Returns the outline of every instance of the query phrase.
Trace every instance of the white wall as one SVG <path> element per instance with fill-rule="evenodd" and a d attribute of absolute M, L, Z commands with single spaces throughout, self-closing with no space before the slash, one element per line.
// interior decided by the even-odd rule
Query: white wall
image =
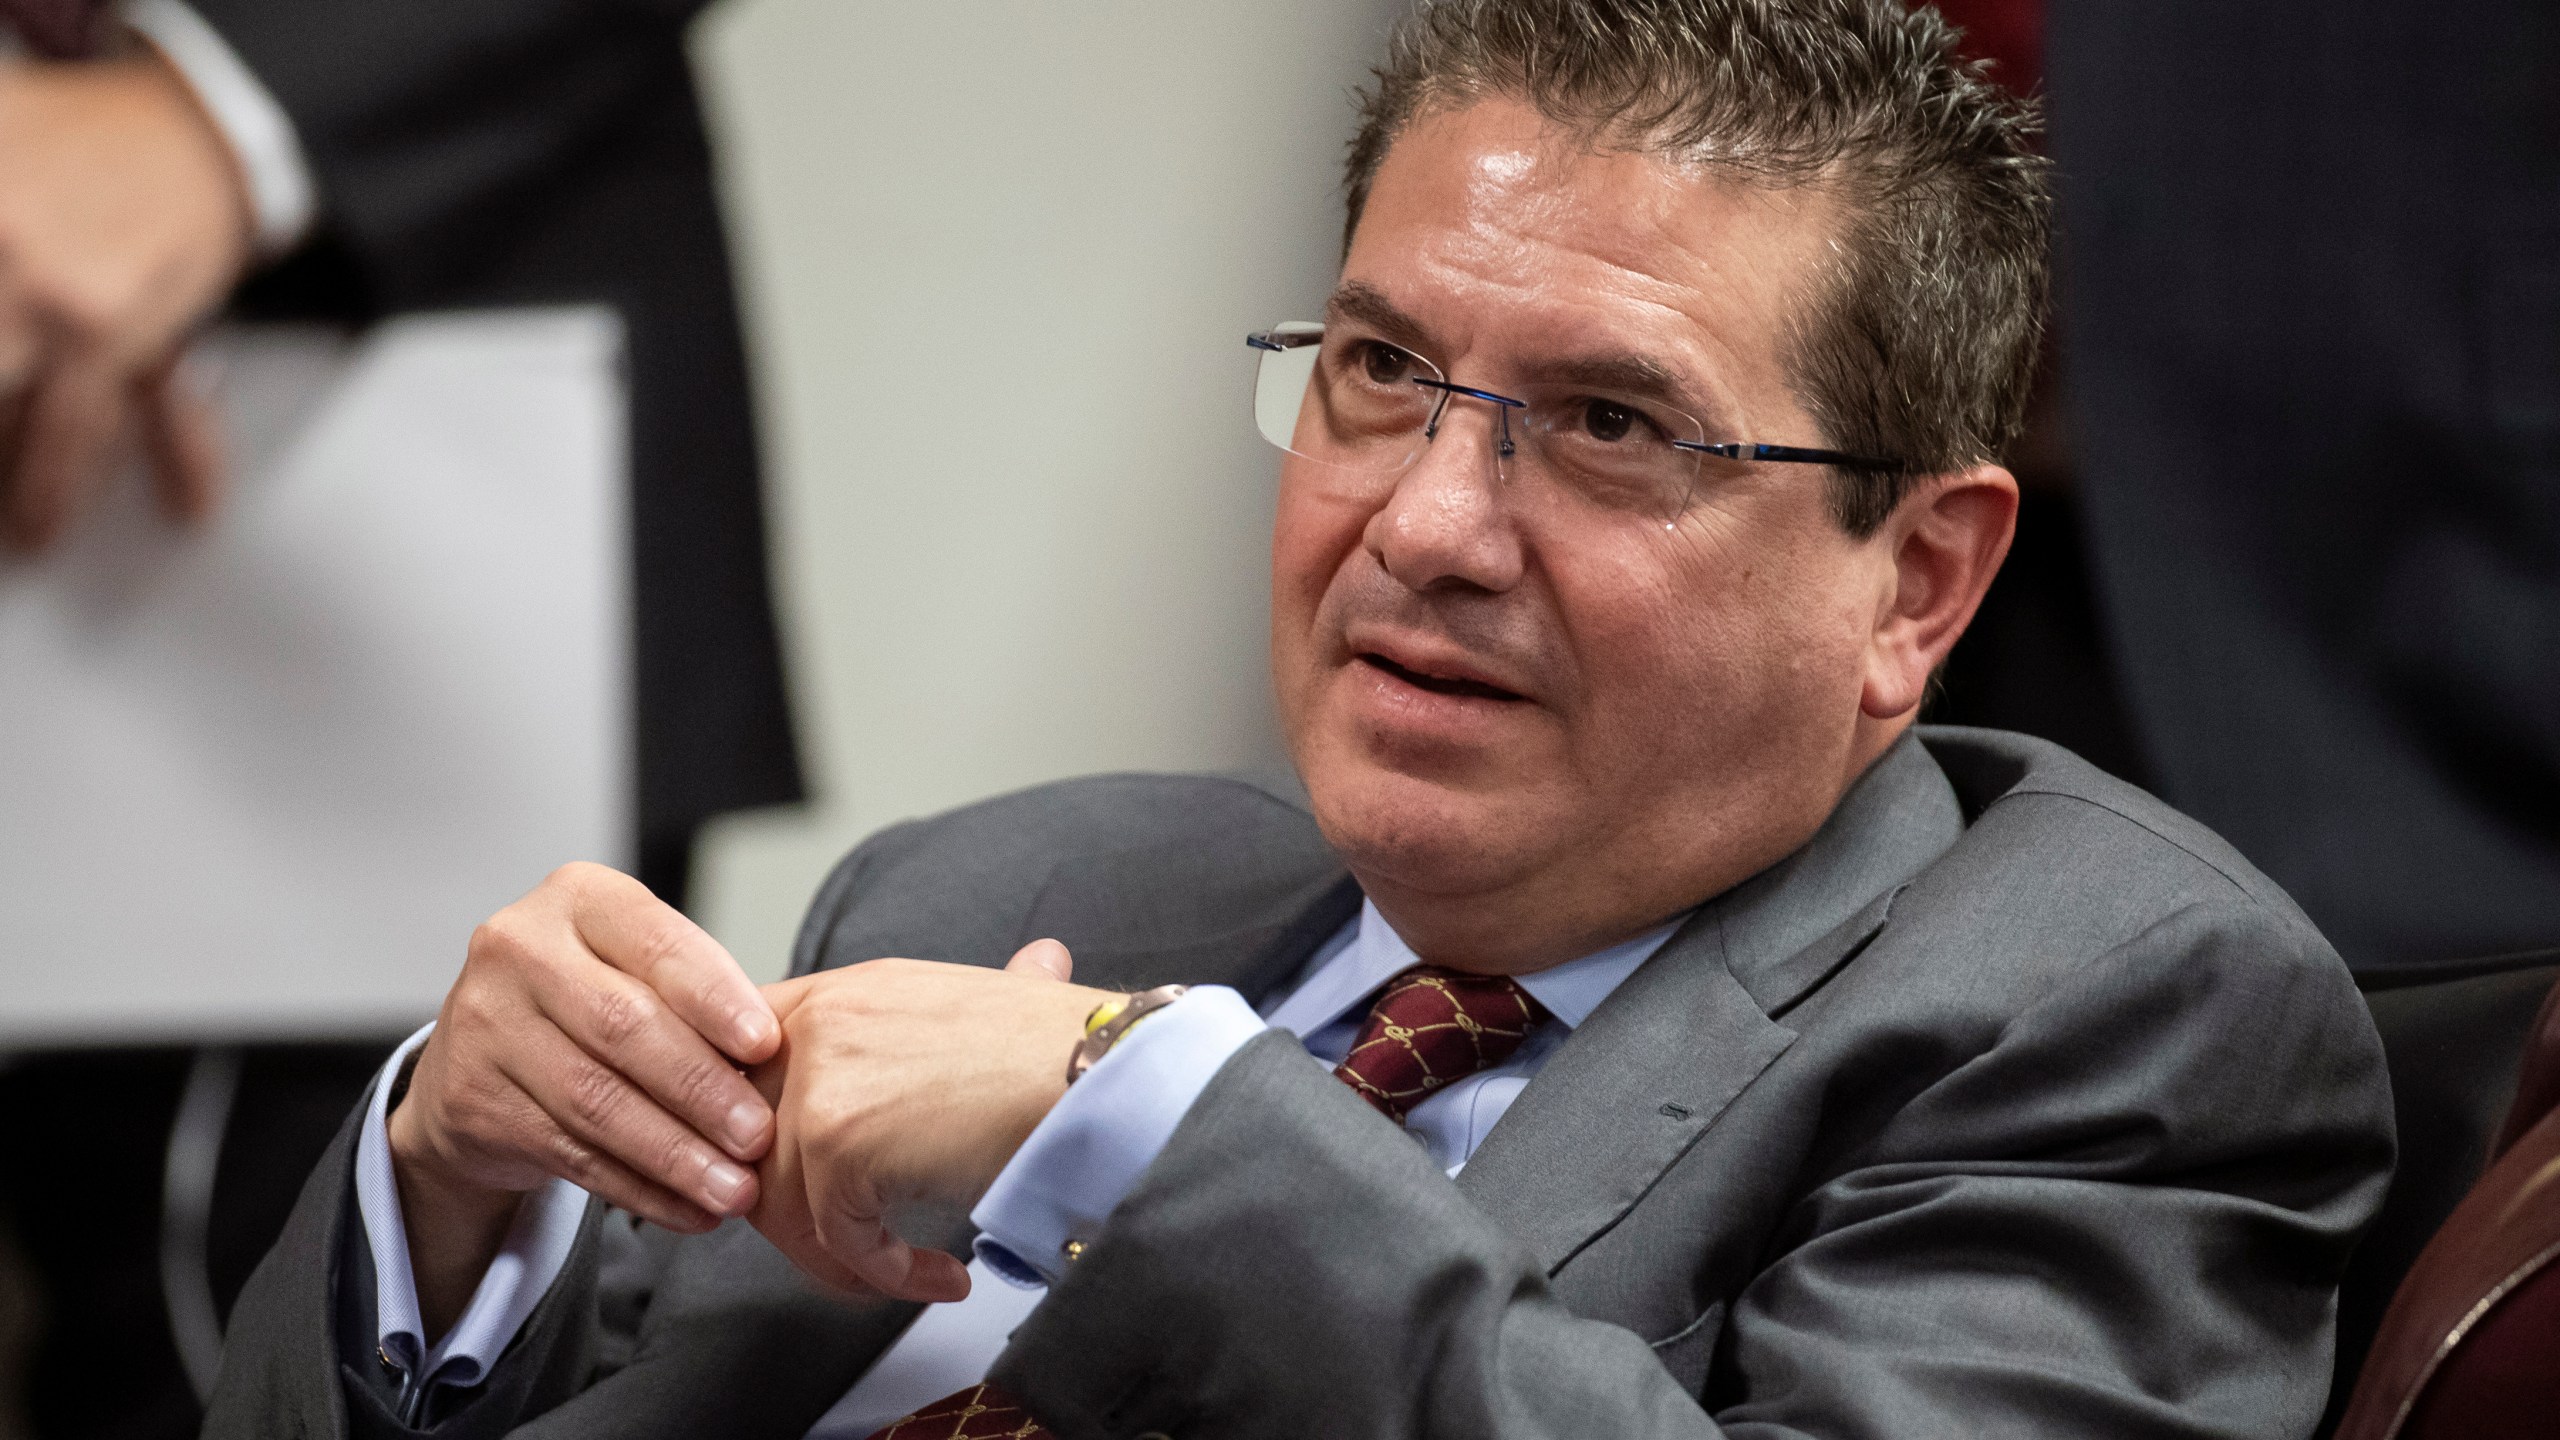
<path fill-rule="evenodd" d="M 700 857 L 696 911 L 756 975 L 778 975 L 807 898 L 836 856 L 881 825 L 1046 779 L 1115 768 L 1218 769 L 1269 763 L 1276 755 L 1264 668 L 1266 524 L 1276 463 L 1249 426 L 1247 329 L 1313 314 L 1332 278 L 1341 211 L 1336 179 L 1355 86 L 1378 55 L 1395 0 L 755 0 L 714 13 L 696 46 L 719 130 L 761 384 L 779 584 L 815 801 L 804 810 L 735 818 L 716 828 Z"/>

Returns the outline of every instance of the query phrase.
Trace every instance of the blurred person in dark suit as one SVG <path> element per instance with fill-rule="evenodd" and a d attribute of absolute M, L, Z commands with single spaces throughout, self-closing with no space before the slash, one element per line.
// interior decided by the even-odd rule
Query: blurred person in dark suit
<path fill-rule="evenodd" d="M 18 67 L 0 81 L 0 385 L 14 412 L 0 454 L 6 534 L 22 548 L 47 544 L 105 480 L 120 431 L 138 421 L 176 509 L 201 514 L 219 493 L 214 443 L 171 372 L 176 346 L 229 296 L 235 314 L 319 318 L 355 325 L 400 312 L 598 301 L 619 310 L 629 334 L 641 869 L 660 895 L 680 900 L 692 831 L 723 810 L 792 801 L 801 793 L 770 609 L 755 443 L 726 248 L 682 36 L 696 4 L 624 5 L 581 0 L 344 7 L 299 0 L 141 0 L 125 16 L 151 37 L 98 62 Z"/>
<path fill-rule="evenodd" d="M 321 320 L 352 328 L 398 312 L 573 303 L 612 305 L 625 327 L 630 419 L 639 877 L 681 906 L 694 833 L 711 815 L 798 799 L 802 791 L 770 605 L 756 447 L 726 248 L 683 35 L 699 3 L 617 4 L 604 0 L 474 0 L 348 5 L 309 0 L 140 0 L 113 13 L 84 0 L 0 0 L 31 55 L 0 70 L 0 541 L 41 552 L 88 508 L 131 440 L 143 441 L 171 511 L 200 518 L 221 503 L 220 438 L 186 390 L 176 357 L 208 316 Z M 28 1059 L 0 1080 L 0 1192 L 46 1285 L 52 1325 L 32 1401 L 42 1433 L 186 1433 L 195 1415 L 161 1327 L 151 1260 L 160 1154 L 184 1056 L 131 1051 Z M 242 1106 L 231 1130 L 287 1176 L 304 1171 L 386 1045 L 253 1054 Z M 216 1291 L 227 1298 L 281 1220 L 290 1193 L 263 1195 L 249 1165 L 227 1163 L 216 1197 Z M 50 1194 L 21 1156 L 67 1143 L 104 1182 L 86 1194 Z"/>
<path fill-rule="evenodd" d="M 2218 829 L 2286 888 L 2357 967 L 2434 963 L 2560 944 L 2560 10 L 2523 0 L 2426 7 L 2378 0 L 2158 0 L 2142 5 L 2054 4 L 2046 43 L 2062 218 L 2061 308 L 2070 340 L 2070 418 L 2101 596 L 2138 730 L 2165 796 Z"/>
<path fill-rule="evenodd" d="M 2017 730 L 2061 743 L 2114 775 L 2148 787 L 2153 782 L 2132 731 L 2098 616 L 2062 396 L 2063 316 L 2050 319 L 2025 429 L 2004 460 L 2021 485 L 2020 513 L 2011 552 L 1967 635 L 1949 658 L 1928 714 L 1938 722 Z M 2021 96 L 2042 97 L 2045 0 L 1938 0 L 1935 9 L 1961 30 L 1964 55 L 1988 64 L 1988 78 Z"/>

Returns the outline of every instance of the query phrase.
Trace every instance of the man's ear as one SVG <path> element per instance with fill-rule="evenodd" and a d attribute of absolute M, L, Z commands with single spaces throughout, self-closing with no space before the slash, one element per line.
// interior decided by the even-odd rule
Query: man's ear
<path fill-rule="evenodd" d="M 1871 635 L 1861 702 L 1865 714 L 1880 721 L 1900 717 L 1920 705 L 1929 678 L 1963 633 L 2008 551 L 2013 534 L 2019 495 L 2016 480 L 2002 467 L 1987 464 L 1918 481 L 1884 523 L 1874 542 L 1889 548 L 1894 582 Z"/>

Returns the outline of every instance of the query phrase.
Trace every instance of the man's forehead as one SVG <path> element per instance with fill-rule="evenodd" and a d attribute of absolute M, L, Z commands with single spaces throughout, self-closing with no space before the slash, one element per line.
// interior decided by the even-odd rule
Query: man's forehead
<path fill-rule="evenodd" d="M 1804 299 L 1830 254 L 1836 208 L 1825 190 L 1809 185 L 1778 187 L 1746 181 L 1721 168 L 1595 143 L 1547 121 L 1523 102 L 1496 97 L 1426 113 L 1399 136 L 1378 169 L 1347 261 L 1342 301 L 1374 311 L 1380 297 L 1442 344 L 1472 345 L 1480 331 L 1516 329 L 1589 344 L 1648 338 L 1652 350 L 1700 348 L 1724 363 L 1773 361 L 1793 304 Z"/>

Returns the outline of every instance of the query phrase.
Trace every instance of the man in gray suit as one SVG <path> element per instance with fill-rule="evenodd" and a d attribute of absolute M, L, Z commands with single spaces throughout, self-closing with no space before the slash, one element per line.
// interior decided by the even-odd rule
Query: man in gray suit
<path fill-rule="evenodd" d="M 792 979 L 758 993 L 709 939 L 618 875 L 572 866 L 481 928 L 439 1022 L 396 1056 L 241 1302 L 208 1432 L 215 1435 L 2274 1436 L 2307 1434 L 2325 1397 L 2336 1279 L 2386 1180 L 2393 1142 L 2379 1047 L 2337 957 L 2281 893 L 2205 830 L 2048 745 L 1991 732 L 1914 730 L 1920 699 L 2005 553 L 2017 490 L 1990 460 L 2016 428 L 2038 327 L 2046 208 L 2024 114 L 1953 61 L 1944 24 L 1885 0 L 1439 0 L 1402 28 L 1351 155 L 1349 249 L 1325 319 L 1259 333 L 1258 422 L 1286 455 L 1273 544 L 1273 677 L 1311 812 L 1224 781 L 1130 777 L 1058 785 L 885 832 L 847 858 L 812 907 Z"/>

